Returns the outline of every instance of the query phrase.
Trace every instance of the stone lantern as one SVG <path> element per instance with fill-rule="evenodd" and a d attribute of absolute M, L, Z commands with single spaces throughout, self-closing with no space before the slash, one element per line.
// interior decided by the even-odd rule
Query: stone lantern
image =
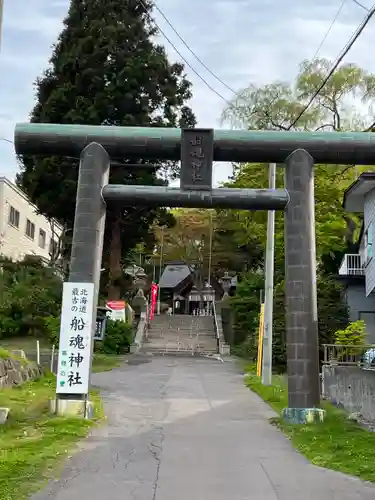
<path fill-rule="evenodd" d="M 224 293 L 224 294 L 223 298 L 228 296 L 229 295 L 229 291 L 231 287 L 232 279 L 229 275 L 230 274 L 226 271 L 224 274 L 224 276 L 220 279 L 220 283 L 223 289 Z"/>
<path fill-rule="evenodd" d="M 136 289 L 144 291 L 147 285 L 147 275 L 142 271 L 141 271 L 137 273 L 134 280 L 134 285 Z"/>

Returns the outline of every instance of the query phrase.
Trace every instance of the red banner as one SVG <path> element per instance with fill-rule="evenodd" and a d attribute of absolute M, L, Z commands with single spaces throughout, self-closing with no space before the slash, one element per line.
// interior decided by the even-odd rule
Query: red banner
<path fill-rule="evenodd" d="M 156 303 L 157 301 L 158 289 L 158 285 L 154 283 L 152 283 L 151 288 L 151 299 L 150 316 L 150 320 L 153 320 L 154 316 Z"/>

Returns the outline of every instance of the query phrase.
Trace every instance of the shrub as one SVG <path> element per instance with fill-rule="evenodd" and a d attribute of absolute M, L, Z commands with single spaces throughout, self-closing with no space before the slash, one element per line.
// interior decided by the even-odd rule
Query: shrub
<path fill-rule="evenodd" d="M 250 353 L 256 350 L 259 320 L 260 302 L 260 293 L 264 286 L 264 278 L 262 274 L 250 273 L 245 275 L 241 281 L 237 284 L 236 294 L 232 297 L 230 301 L 233 312 L 234 326 L 234 339 L 233 344 L 238 346 L 246 340 L 246 351 Z"/>
<path fill-rule="evenodd" d="M 15 262 L 0 256 L 1 273 L 0 278 L 0 337 L 6 338 L 32 335 L 48 337 L 45 318 L 52 314 L 59 315 L 61 304 L 62 283 L 61 279 L 54 275 L 53 271 L 44 266 L 39 259 L 26 259 L 20 262 Z"/>
<path fill-rule="evenodd" d="M 94 346 L 95 352 L 105 354 L 122 354 L 128 351 L 133 339 L 132 332 L 132 327 L 130 324 L 120 321 L 116 321 L 108 320 L 105 336 L 103 341 L 95 341 Z M 44 319 L 45 325 L 45 329 L 48 333 L 48 337 L 51 343 L 58 347 L 59 343 L 60 327 L 60 319 L 53 316 L 50 316 Z"/>
<path fill-rule="evenodd" d="M 344 329 L 337 330 L 334 336 L 336 345 L 347 346 L 357 346 L 352 348 L 350 347 L 346 347 L 342 348 L 338 354 L 338 358 L 342 361 L 347 361 L 349 357 L 361 355 L 365 350 L 363 347 L 365 344 L 367 334 L 365 328 L 366 326 L 364 320 L 357 320 L 359 321 L 352 322 Z"/>
<path fill-rule="evenodd" d="M 349 323 L 349 325 L 344 329 L 337 330 L 334 336 L 335 338 L 335 343 L 339 345 L 362 346 L 365 344 L 366 338 L 365 323 L 362 319 L 358 321 Z"/>
<path fill-rule="evenodd" d="M 238 285 L 235 296 L 231 299 L 231 306 L 234 312 L 235 346 L 232 352 L 252 361 L 256 361 L 257 353 L 261 290 L 264 288 L 264 278 L 262 274 L 253 272 L 246 274 Z M 323 357 L 322 343 L 333 343 L 335 332 L 339 329 L 345 328 L 348 324 L 348 309 L 342 298 L 342 286 L 327 277 L 322 277 L 317 280 L 318 304 L 318 329 L 321 360 Z M 286 370 L 286 349 L 284 281 L 280 280 L 275 284 L 274 293 L 273 330 L 273 367 L 275 371 L 280 373 Z"/>
<path fill-rule="evenodd" d="M 95 352 L 107 354 L 123 354 L 128 352 L 133 339 L 132 329 L 132 325 L 129 324 L 122 321 L 116 321 L 108 320 L 105 335 L 103 341 L 95 341 Z"/>
<path fill-rule="evenodd" d="M 260 304 L 260 298 L 264 285 L 264 278 L 263 274 L 255 273 L 249 273 L 242 279 L 237 288 L 236 294 L 231 300 L 234 316 L 235 341 L 232 350 L 233 354 L 238 355 L 256 363 L 258 347 Z M 276 372 L 284 372 L 286 365 L 285 330 L 285 315 L 283 281 L 275 285 L 274 296 L 273 329 L 273 366 Z"/>

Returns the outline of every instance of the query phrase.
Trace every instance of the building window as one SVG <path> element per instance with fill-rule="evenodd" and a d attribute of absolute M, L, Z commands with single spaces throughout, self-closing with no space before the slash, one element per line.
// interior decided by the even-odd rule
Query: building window
<path fill-rule="evenodd" d="M 15 207 L 10 206 L 8 222 L 11 225 L 17 228 L 19 228 L 20 218 L 20 212 L 14 208 Z"/>
<path fill-rule="evenodd" d="M 44 230 L 40 229 L 39 234 L 39 247 L 43 249 L 44 249 L 46 245 L 46 232 Z"/>
<path fill-rule="evenodd" d="M 26 230 L 25 232 L 26 236 L 33 240 L 34 240 L 35 236 L 35 224 L 33 223 L 28 219 L 27 218 L 26 225 Z"/>
<path fill-rule="evenodd" d="M 365 239 L 364 252 L 365 264 L 366 264 L 372 259 L 373 253 L 373 225 L 374 224 L 370 223 L 365 233 Z"/>
<path fill-rule="evenodd" d="M 56 258 L 59 256 L 57 255 L 56 255 L 58 251 L 58 243 L 52 238 L 51 237 L 49 249 L 49 253 L 52 258 Z"/>

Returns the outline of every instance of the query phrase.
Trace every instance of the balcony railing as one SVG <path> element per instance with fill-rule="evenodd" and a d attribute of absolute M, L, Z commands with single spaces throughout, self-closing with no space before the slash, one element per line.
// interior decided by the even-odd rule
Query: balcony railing
<path fill-rule="evenodd" d="M 345 276 L 356 275 L 364 275 L 364 268 L 362 264 L 362 259 L 360 254 L 345 254 L 339 269 L 339 275 Z"/>

